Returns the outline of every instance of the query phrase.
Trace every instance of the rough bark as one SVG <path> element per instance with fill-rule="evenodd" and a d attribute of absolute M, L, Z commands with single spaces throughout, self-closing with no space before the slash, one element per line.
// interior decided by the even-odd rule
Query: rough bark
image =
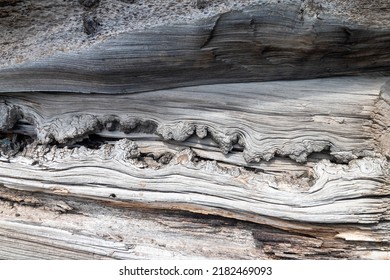
<path fill-rule="evenodd" d="M 239 1 L 235 9 L 229 1 L 209 1 L 170 5 L 185 11 L 181 17 L 135 18 L 146 25 L 120 23 L 121 13 L 112 11 L 109 7 L 142 8 L 143 2 L 113 1 L 77 1 L 45 6 L 47 14 L 74 7 L 69 32 L 75 21 L 81 24 L 79 31 L 64 38 L 57 34 L 42 53 L 33 52 L 30 57 L 20 49 L 11 50 L 10 46 L 20 41 L 27 51 L 37 43 L 17 37 L 31 17 L 13 23 L 9 17 L 15 7 L 32 10 L 41 4 L 0 1 L 4 38 L 0 45 L 5 50 L 0 71 L 0 258 L 113 258 L 117 259 L 174 258 L 231 258 L 244 259 L 267 258 L 327 259 L 340 258 L 389 259 L 390 183 L 389 160 L 390 154 L 390 34 L 387 2 L 370 1 L 370 10 L 365 10 L 366 1 L 337 1 L 338 8 L 326 1 Z M 103 8 L 118 20 L 118 26 L 113 29 L 113 19 L 101 19 Z M 161 1 L 150 6 L 161 12 Z M 65 49 L 58 49 L 62 39 L 68 42 Z M 16 34 L 14 43 L 7 32 L 12 31 Z M 49 29 L 45 39 L 50 38 L 54 29 Z M 88 38 L 83 42 L 77 42 L 82 35 Z"/>

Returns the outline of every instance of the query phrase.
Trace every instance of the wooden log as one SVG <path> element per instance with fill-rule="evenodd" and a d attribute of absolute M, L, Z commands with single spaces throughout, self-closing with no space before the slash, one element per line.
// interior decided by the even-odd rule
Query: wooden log
<path fill-rule="evenodd" d="M 147 8 L 141 0 L 131 4 L 118 1 L 82 1 L 76 6 L 67 2 L 54 0 L 32 2 L 26 7 L 26 1 L 0 1 L 0 46 L 3 51 L 0 59 L 0 259 L 205 259 L 287 259 L 389 259 L 390 241 L 390 131 L 390 33 L 387 1 L 335 1 L 336 6 L 326 1 L 249 1 L 215 2 L 178 1 L 167 6 L 165 1 L 157 1 Z M 46 12 L 41 15 L 18 12 L 35 7 Z M 34 16 L 35 22 L 28 37 L 22 37 Z M 182 11 L 179 16 L 171 11 L 165 16 L 162 7 Z M 128 14 L 135 18 L 130 24 Z"/>

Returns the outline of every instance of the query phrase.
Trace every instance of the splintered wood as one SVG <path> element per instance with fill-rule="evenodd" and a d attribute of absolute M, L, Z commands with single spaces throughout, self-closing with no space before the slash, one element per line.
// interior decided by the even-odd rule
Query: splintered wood
<path fill-rule="evenodd" d="M 2 126 L 35 139 L 18 152 L 10 154 L 3 153 L 3 159 L 0 163 L 0 182 L 4 188 L 77 198 L 86 198 L 122 207 L 175 210 L 218 216 L 284 228 L 287 221 L 334 224 L 375 224 L 388 219 L 390 188 L 386 144 L 390 139 L 384 139 L 389 114 L 387 89 L 382 78 L 331 78 L 329 79 L 202 86 L 117 96 L 98 95 L 27 93 L 0 94 L 4 102 L 1 109 L 13 124 Z M 292 223 L 289 227 L 296 230 L 300 225 Z M 56 207 L 66 213 L 67 207 Z M 349 234 L 342 234 L 337 236 L 348 238 Z M 372 232 L 374 238 L 381 238 Z"/>

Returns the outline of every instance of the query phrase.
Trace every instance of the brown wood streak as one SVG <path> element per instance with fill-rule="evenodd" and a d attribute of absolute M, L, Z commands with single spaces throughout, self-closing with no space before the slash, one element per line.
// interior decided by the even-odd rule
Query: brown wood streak
<path fill-rule="evenodd" d="M 158 258 L 197 258 L 241 259 L 268 258 L 272 259 L 287 258 L 333 259 L 338 258 L 388 258 L 389 238 L 384 235 L 389 226 L 388 222 L 375 226 L 332 225 L 328 226 L 309 224 L 296 224 L 279 220 L 277 228 L 209 215 L 196 215 L 175 211 L 149 210 L 137 207 L 137 210 L 120 207 L 107 206 L 95 201 L 1 189 L 0 236 L 2 247 L 0 258 L 34 259 L 38 258 L 53 259 L 90 259 L 94 258 L 133 259 Z M 61 211 L 57 205 L 67 205 L 71 210 Z M 83 224 L 83 231 L 79 228 L 78 224 Z"/>

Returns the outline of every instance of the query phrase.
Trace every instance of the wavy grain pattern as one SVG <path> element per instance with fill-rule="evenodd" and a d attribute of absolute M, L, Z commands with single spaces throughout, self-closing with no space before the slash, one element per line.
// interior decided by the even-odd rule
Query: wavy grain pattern
<path fill-rule="evenodd" d="M 96 5 L 71 7 L 73 2 L 5 1 L 0 7 L 0 60 L 7 63 L 0 65 L 0 258 L 9 259 L 205 259 L 335 259 L 389 259 L 390 243 L 390 83 L 390 57 L 389 2 L 380 0 L 329 1 L 325 0 L 241 1 L 238 6 L 217 6 L 202 0 L 202 6 L 191 6 L 185 1 L 174 2 L 174 8 L 183 8 L 183 18 L 173 13 L 171 17 L 142 10 L 164 6 L 163 0 L 153 4 L 106 1 Z M 45 34 L 40 23 L 49 19 L 57 11 L 72 11 L 69 15 L 60 17 Z M 32 50 L 40 38 L 54 41 L 36 51 Z M 20 36 L 35 16 L 34 25 L 24 41 Z M 141 13 L 139 23 L 125 23 L 134 12 Z M 41 7 L 42 13 L 27 13 L 34 7 Z M 57 46 L 64 38 L 72 38 L 65 46 Z M 69 19 L 70 26 L 53 26 Z M 123 10 L 131 11 L 119 20 Z M 103 12 L 112 13 L 102 20 Z M 177 19 L 192 18 L 184 23 Z"/>
<path fill-rule="evenodd" d="M 375 26 L 326 13 L 308 14 L 303 11 L 302 1 L 289 1 L 284 4 L 263 4 L 217 15 L 209 19 L 191 23 L 181 23 L 117 35 L 97 43 L 90 47 L 76 51 L 49 55 L 39 59 L 0 69 L 0 92 L 35 91 L 91 92 L 119 94 L 192 85 L 289 79 L 303 79 L 344 75 L 379 73 L 390 75 L 390 32 L 387 26 Z"/>

